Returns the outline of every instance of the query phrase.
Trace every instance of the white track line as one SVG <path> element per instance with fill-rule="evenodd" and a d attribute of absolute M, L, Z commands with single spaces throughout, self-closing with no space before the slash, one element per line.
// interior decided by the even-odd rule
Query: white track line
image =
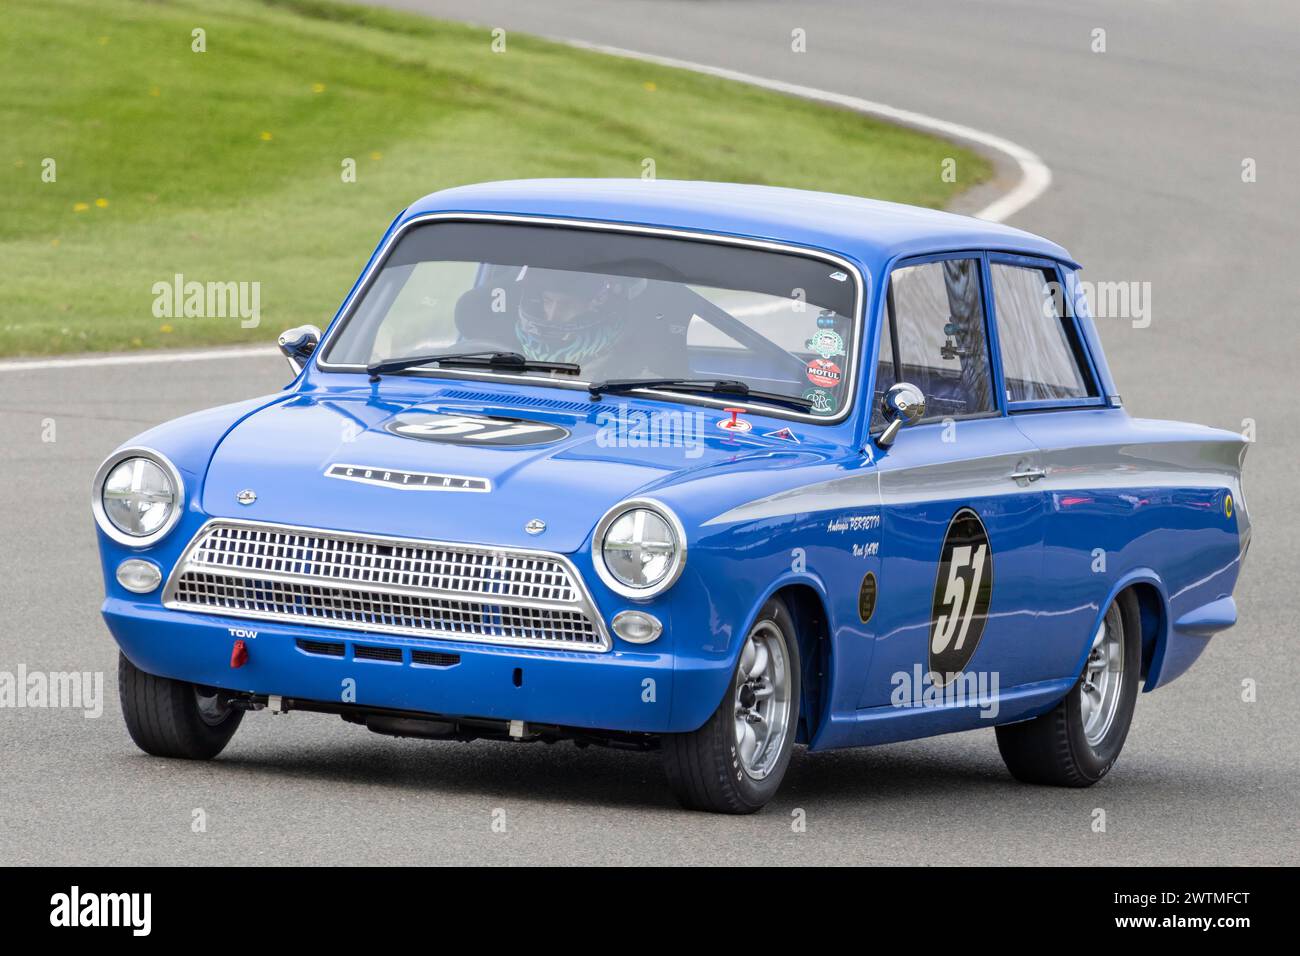
<path fill-rule="evenodd" d="M 0 372 L 15 372 L 100 366 L 178 363 L 280 355 L 277 348 L 269 346 L 248 346 L 180 352 L 164 350 L 99 356 L 23 361 L 0 361 Z"/>
<path fill-rule="evenodd" d="M 933 132 L 948 138 L 967 141 L 1007 155 L 1020 169 L 1021 179 L 1013 189 L 975 214 L 976 218 L 1002 223 L 1034 201 L 1051 185 L 1052 177 L 1049 167 L 1033 152 L 1002 137 L 967 126 L 856 97 L 723 68 L 583 41 L 560 39 L 558 41 L 577 48 L 705 74 L 844 108 L 889 120 L 898 124 Z"/>
<path fill-rule="evenodd" d="M 572 39 L 550 38 L 576 48 L 701 73 L 844 108 L 955 139 L 980 145 L 1010 157 L 1020 169 L 1021 179 L 1013 189 L 975 214 L 976 218 L 997 222 L 1004 221 L 1036 200 L 1050 185 L 1052 177 L 1049 167 L 1033 152 L 1004 138 L 971 127 L 856 97 L 709 65 Z M 265 347 L 243 347 L 190 352 L 135 353 L 81 358 L 0 362 L 0 372 L 10 372 L 102 366 L 219 360 L 278 354 L 276 349 Z"/>

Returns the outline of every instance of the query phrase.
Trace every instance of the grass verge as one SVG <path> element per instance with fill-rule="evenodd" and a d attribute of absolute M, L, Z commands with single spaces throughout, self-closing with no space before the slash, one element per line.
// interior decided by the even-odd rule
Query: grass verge
<path fill-rule="evenodd" d="M 393 214 L 422 194 L 465 182 L 536 176 L 640 176 L 648 158 L 660 178 L 737 181 L 822 189 L 937 207 L 991 173 L 986 160 L 953 144 L 853 114 L 710 77 L 589 53 L 513 33 L 497 53 L 489 31 L 419 17 L 313 0 L 10 0 L 0 41 L 0 128 L 7 130 L 0 151 L 0 355 L 17 355 L 270 341 L 283 326 L 328 321 Z M 179 273 L 188 280 L 260 283 L 261 327 L 244 328 L 238 318 L 156 317 L 153 287 Z M 958 183 L 942 181 L 941 163 L 955 158 Z M 345 181 L 346 162 L 355 164 L 355 181 Z"/>

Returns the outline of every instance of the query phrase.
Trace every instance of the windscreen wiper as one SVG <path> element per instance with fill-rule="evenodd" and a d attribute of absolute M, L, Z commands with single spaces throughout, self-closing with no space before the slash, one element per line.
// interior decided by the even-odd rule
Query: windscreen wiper
<path fill-rule="evenodd" d="M 768 403 L 782 405 L 800 410 L 811 410 L 814 406 L 812 401 L 792 395 L 753 390 L 743 381 L 727 379 L 617 379 L 591 383 L 587 388 L 594 397 L 603 393 L 613 394 L 640 389 L 667 389 L 690 392 L 701 392 L 722 395 L 731 395 Z"/>
<path fill-rule="evenodd" d="M 472 367 L 480 366 L 500 371 L 554 371 L 577 374 L 581 371 L 577 363 L 539 361 L 531 360 L 518 352 L 485 350 L 471 352 L 414 356 L 371 363 L 367 367 L 371 382 L 377 382 L 382 374 L 394 373 L 425 365 L 456 365 Z"/>

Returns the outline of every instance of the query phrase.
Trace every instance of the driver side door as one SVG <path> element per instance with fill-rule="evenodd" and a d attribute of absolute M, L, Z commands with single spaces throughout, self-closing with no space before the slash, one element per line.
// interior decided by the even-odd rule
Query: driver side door
<path fill-rule="evenodd" d="M 1007 416 L 991 348 L 983 255 L 967 253 L 903 261 L 891 271 L 888 281 L 876 384 L 877 397 L 902 380 L 918 386 L 926 397 L 926 412 L 919 422 L 902 430 L 889 448 L 874 447 L 880 483 L 882 531 L 880 596 L 874 624 L 875 651 L 859 707 L 874 710 L 884 721 L 899 714 L 899 683 L 916 692 L 919 676 L 939 689 L 954 683 L 960 674 L 975 677 L 983 687 L 1002 689 L 1040 679 L 1035 653 L 1037 592 L 1045 526 L 1045 497 L 1033 488 L 1032 474 L 1039 465 L 1039 452 Z M 923 711 L 901 710 L 929 721 L 935 733 L 979 725 L 977 708 L 940 707 Z M 877 436 L 886 423 L 877 411 L 872 430 Z M 898 739 L 882 724 L 875 739 Z"/>

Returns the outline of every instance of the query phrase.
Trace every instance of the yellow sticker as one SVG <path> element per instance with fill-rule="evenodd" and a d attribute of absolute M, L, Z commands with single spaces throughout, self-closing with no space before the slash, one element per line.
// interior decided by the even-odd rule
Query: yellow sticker
<path fill-rule="evenodd" d="M 1224 506 L 1225 516 L 1231 518 L 1233 514 L 1233 500 L 1231 494 L 1226 494 L 1225 497 Z"/>

